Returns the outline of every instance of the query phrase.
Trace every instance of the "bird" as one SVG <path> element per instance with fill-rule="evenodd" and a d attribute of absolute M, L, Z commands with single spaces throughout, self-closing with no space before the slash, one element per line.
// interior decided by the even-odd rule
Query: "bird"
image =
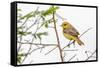
<path fill-rule="evenodd" d="M 71 25 L 68 21 L 64 21 L 61 25 L 61 26 L 63 30 L 63 34 L 65 38 L 71 41 L 71 40 L 75 41 L 73 43 L 77 42 L 79 45 L 84 45 L 84 43 L 80 40 L 78 36 L 81 35 L 79 33 L 74 26 Z"/>

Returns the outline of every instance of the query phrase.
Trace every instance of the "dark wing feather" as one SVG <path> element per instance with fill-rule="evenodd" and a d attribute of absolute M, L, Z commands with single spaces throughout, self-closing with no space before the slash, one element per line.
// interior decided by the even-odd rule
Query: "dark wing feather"
<path fill-rule="evenodd" d="M 64 29 L 63 32 L 69 34 L 73 36 L 78 37 L 79 33 L 74 27 L 70 27 L 72 28 Z"/>

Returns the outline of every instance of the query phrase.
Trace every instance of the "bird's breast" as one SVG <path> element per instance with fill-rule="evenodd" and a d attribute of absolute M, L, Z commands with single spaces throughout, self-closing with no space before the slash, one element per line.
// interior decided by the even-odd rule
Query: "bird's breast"
<path fill-rule="evenodd" d="M 62 34 L 66 37 L 64 38 L 66 38 L 70 40 L 73 40 L 75 38 L 69 34 L 65 33 Z"/>

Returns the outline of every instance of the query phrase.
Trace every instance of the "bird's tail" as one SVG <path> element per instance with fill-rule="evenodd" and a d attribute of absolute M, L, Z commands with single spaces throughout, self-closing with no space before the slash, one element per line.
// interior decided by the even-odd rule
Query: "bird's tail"
<path fill-rule="evenodd" d="M 84 45 L 84 44 L 77 36 L 76 40 L 79 45 Z"/>

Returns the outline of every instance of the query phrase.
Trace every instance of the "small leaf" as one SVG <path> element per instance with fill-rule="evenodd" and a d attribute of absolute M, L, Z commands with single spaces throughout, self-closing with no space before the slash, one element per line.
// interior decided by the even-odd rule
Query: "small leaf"
<path fill-rule="evenodd" d="M 17 31 L 17 34 L 25 36 L 32 33 L 33 32 L 29 32 Z"/>
<path fill-rule="evenodd" d="M 20 17 L 20 20 L 25 19 L 25 18 L 28 19 L 32 17 L 36 17 L 35 16 L 40 14 L 41 12 L 37 10 L 30 12 L 22 17 Z"/>
<path fill-rule="evenodd" d="M 41 16 L 43 22 L 44 20 L 45 22 L 45 17 L 43 16 Z"/>
<path fill-rule="evenodd" d="M 27 32 L 27 34 L 32 34 L 32 32 Z"/>
<path fill-rule="evenodd" d="M 21 63 L 22 58 L 19 56 L 17 56 L 17 62 L 20 63 Z"/>
<path fill-rule="evenodd" d="M 48 28 L 48 23 L 45 23 L 45 27 Z"/>
<path fill-rule="evenodd" d="M 33 11 L 29 13 L 20 18 L 20 20 L 27 18 L 25 19 L 27 19 L 33 16 L 32 13 L 33 15 Z"/>
<path fill-rule="evenodd" d="M 17 11 L 21 11 L 21 9 L 17 9 Z"/>
<path fill-rule="evenodd" d="M 31 34 L 33 35 L 35 39 L 37 39 L 36 34 Z"/>
<path fill-rule="evenodd" d="M 60 8 L 58 7 L 51 6 L 49 9 L 43 12 L 42 13 L 43 16 L 46 16 L 51 14 L 58 9 Z"/>
<path fill-rule="evenodd" d="M 22 56 L 21 57 L 26 55 L 23 53 L 20 54 L 18 54 L 18 56 Z"/>
<path fill-rule="evenodd" d="M 37 37 L 41 40 L 41 36 L 38 34 L 37 33 Z"/>
<path fill-rule="evenodd" d="M 46 32 L 39 32 L 41 33 L 37 33 L 33 35 L 37 40 L 38 37 L 41 41 L 43 34 L 45 36 L 49 34 Z"/>

